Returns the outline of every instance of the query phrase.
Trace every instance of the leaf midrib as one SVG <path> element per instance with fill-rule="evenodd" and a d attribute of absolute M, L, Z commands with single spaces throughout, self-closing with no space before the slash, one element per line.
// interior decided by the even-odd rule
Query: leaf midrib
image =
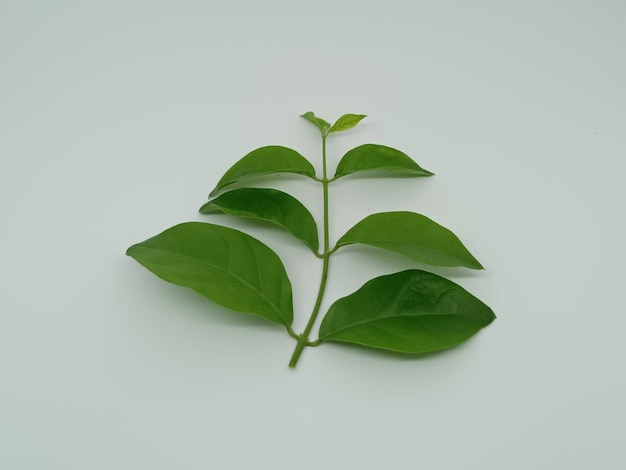
<path fill-rule="evenodd" d="M 400 242 L 396 240 L 379 239 L 375 239 L 374 242 L 379 242 L 412 247 L 424 247 L 436 252 L 441 253 L 449 257 L 452 257 L 457 260 L 465 261 L 465 258 L 462 258 L 456 255 L 452 255 L 444 251 L 439 250 L 435 248 L 432 248 L 427 245 L 413 243 L 407 242 Z M 384 248 L 374 244 L 359 239 L 359 240 L 350 241 L 347 243 L 339 241 L 337 246 L 341 247 L 359 243 L 365 245 L 373 246 L 379 248 L 394 252 L 410 258 L 415 259 L 403 253 L 393 250 L 389 250 L 388 248 Z M 439 266 L 427 261 L 419 260 L 424 263 L 432 265 Z"/>
<path fill-rule="evenodd" d="M 385 165 L 383 166 L 369 167 L 363 168 L 355 167 L 353 171 L 364 171 L 373 170 L 373 171 L 382 169 L 385 170 L 389 170 L 393 169 L 404 170 L 402 171 L 408 170 L 418 172 L 426 172 L 422 168 L 416 167 L 405 166 L 393 165 Z"/>
<path fill-rule="evenodd" d="M 374 323 L 392 319 L 394 318 L 411 317 L 424 317 L 447 316 L 466 316 L 465 314 L 457 313 L 449 313 L 443 312 L 435 314 L 429 313 L 425 315 L 413 314 L 410 312 L 402 314 L 382 317 L 371 320 L 365 320 L 359 321 L 333 331 L 336 333 L 368 323 Z M 451 287 L 438 294 L 434 303 L 438 302 L 444 295 L 451 291 L 456 290 Z M 381 302 L 373 312 L 379 312 L 382 308 L 383 302 Z M 412 288 L 410 286 L 404 286 L 403 290 Z M 396 295 L 390 292 L 386 297 L 387 298 L 391 295 Z M 483 317 L 483 314 L 479 315 Z"/>
<path fill-rule="evenodd" d="M 228 271 L 218 266 L 203 260 L 199 260 L 190 256 L 186 255 L 170 250 L 166 250 L 161 248 L 157 248 L 147 245 L 142 244 L 138 244 L 134 246 L 140 246 L 152 249 L 153 250 L 168 253 L 173 253 L 183 258 L 188 259 L 205 264 L 225 273 L 229 276 L 239 281 L 261 297 L 278 315 L 281 319 L 285 320 L 286 324 L 289 324 L 287 320 L 273 303 L 268 300 L 264 295 L 253 286 L 251 284 Z M 282 284 L 281 286 L 281 295 L 282 293 Z M 257 265 L 257 271 L 259 269 Z M 258 279 L 261 279 L 260 275 Z"/>
<path fill-rule="evenodd" d="M 311 173 L 309 169 L 293 168 L 283 168 L 281 169 L 250 173 L 246 173 L 242 175 L 236 175 L 230 179 L 218 182 L 218 184 L 213 191 L 211 191 L 210 195 L 216 194 L 226 187 L 239 182 L 240 180 L 253 177 L 281 173 L 287 173 L 303 175 L 311 179 L 315 179 L 315 172 Z M 225 176 L 228 176 L 228 172 Z"/>
<path fill-rule="evenodd" d="M 290 228 L 284 224 L 274 219 L 267 217 L 261 217 L 255 214 L 248 211 L 244 211 L 237 209 L 225 208 L 214 203 L 213 205 L 219 208 L 223 213 L 240 217 L 258 220 L 266 221 L 271 223 L 282 228 L 286 231 L 290 233 L 306 245 L 313 250 L 316 249 L 310 244 L 308 239 L 305 239 L 300 236 Z M 284 214 L 282 208 L 278 208 L 280 212 L 280 215 L 283 221 L 285 219 Z"/>
<path fill-rule="evenodd" d="M 409 317 L 419 317 L 426 318 L 424 317 L 456 316 L 460 316 L 464 317 L 468 315 L 456 313 L 447 313 L 443 312 L 441 313 L 433 314 L 431 313 L 423 315 L 402 314 L 391 316 L 384 317 L 371 320 L 365 320 L 359 321 L 338 329 L 334 330 L 331 334 L 333 334 L 344 331 L 348 329 L 369 323 L 373 323 L 385 321 L 392 319 L 398 318 Z M 324 336 L 328 338 L 328 335 Z M 482 314 L 479 316 L 483 316 Z"/>

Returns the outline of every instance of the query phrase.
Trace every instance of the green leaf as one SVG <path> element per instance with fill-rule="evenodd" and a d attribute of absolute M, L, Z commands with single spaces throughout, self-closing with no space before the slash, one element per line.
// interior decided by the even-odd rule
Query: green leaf
<path fill-rule="evenodd" d="M 403 211 L 379 213 L 368 216 L 353 227 L 337 242 L 337 247 L 358 243 L 374 246 L 390 251 L 402 254 L 414 260 L 424 263 L 437 266 L 462 266 L 474 269 L 484 269 L 465 247 L 454 233 L 423 215 Z"/>
<path fill-rule="evenodd" d="M 276 173 L 290 173 L 301 174 L 309 177 L 315 179 L 315 170 L 309 161 L 295 150 L 280 146 L 267 146 L 255 150 L 249 153 L 232 166 L 225 174 L 211 193 L 211 197 L 215 195 L 224 188 L 245 178 Z"/>
<path fill-rule="evenodd" d="M 338 119 L 329 130 L 329 133 L 345 131 L 354 127 L 363 119 L 368 116 L 357 114 L 345 114 Z"/>
<path fill-rule="evenodd" d="M 330 123 L 329 123 L 323 119 L 316 117 L 313 112 L 308 112 L 300 116 L 313 124 L 320 130 L 322 136 L 326 136 L 328 134 L 330 127 Z"/>
<path fill-rule="evenodd" d="M 497 318 L 489 307 L 455 283 L 434 274 L 419 270 L 409 270 L 372 279 L 354 293 L 335 302 L 330 308 L 321 324 L 319 335 L 323 341 L 335 341 L 352 343 L 404 353 L 422 353 L 452 347 L 464 341 Z"/>
<path fill-rule="evenodd" d="M 249 235 L 227 227 L 197 222 L 191 222 L 177 225 L 148 240 L 131 246 L 126 253 L 159 277 L 171 283 L 192 289 L 216 303 L 232 310 L 256 314 L 276 323 L 288 326 L 292 324 L 293 314 L 291 285 L 280 258 L 268 247 Z"/>
<path fill-rule="evenodd" d="M 318 231 L 316 223 L 310 212 L 296 199 L 290 195 L 274 189 L 242 188 L 227 192 L 203 205 L 200 209 L 200 213 L 207 214 L 222 213 L 237 216 L 265 220 L 281 226 L 316 252 L 319 248 Z"/>
<path fill-rule="evenodd" d="M 334 179 L 354 173 L 364 171 L 376 171 L 398 173 L 413 176 L 431 176 L 433 173 L 422 168 L 408 156 L 401 151 L 385 146 L 373 144 L 365 144 L 348 151 L 341 160 L 338 165 Z"/>

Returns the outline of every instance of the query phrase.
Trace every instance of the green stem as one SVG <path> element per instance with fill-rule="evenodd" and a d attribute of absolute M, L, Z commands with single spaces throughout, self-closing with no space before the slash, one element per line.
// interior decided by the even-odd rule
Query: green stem
<path fill-rule="evenodd" d="M 326 148 L 326 136 L 322 136 L 323 177 L 321 181 L 323 186 L 324 214 L 323 224 L 324 236 L 324 251 L 322 255 L 323 262 L 322 275 L 317 297 L 313 310 L 303 333 L 299 335 L 297 344 L 289 363 L 289 367 L 294 368 L 296 365 L 303 350 L 307 346 L 317 346 L 320 341 L 310 342 L 308 337 L 319 313 L 325 290 L 328 275 L 329 263 L 331 252 L 329 249 L 329 231 L 328 214 L 329 200 L 328 191 L 329 181 L 327 177 Z"/>

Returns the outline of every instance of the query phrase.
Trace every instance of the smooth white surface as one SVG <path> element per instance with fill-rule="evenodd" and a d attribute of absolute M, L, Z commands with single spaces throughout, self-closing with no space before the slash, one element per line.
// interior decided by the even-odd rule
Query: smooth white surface
<path fill-rule="evenodd" d="M 626 412 L 624 274 L 626 136 L 626 6 L 623 1 L 384 1 L 102 2 L 5 0 L 0 5 L 0 465 L 4 469 L 376 469 L 623 469 Z M 331 238 L 335 240 L 363 216 L 377 211 L 406 209 L 420 212 L 453 229 L 488 269 L 480 274 L 440 269 L 493 307 L 499 319 L 459 348 L 416 360 L 332 345 L 305 350 L 296 372 L 286 367 L 295 343 L 279 327 L 216 307 L 193 293 L 160 281 L 124 255 L 125 248 L 182 221 L 208 220 L 196 212 L 222 173 L 249 150 L 268 144 L 288 145 L 309 156 L 320 170 L 317 131 L 297 116 L 309 109 L 330 120 L 348 111 L 370 115 L 358 128 L 328 141 L 331 170 L 345 150 L 368 141 L 403 149 L 437 177 L 399 180 L 345 178 L 332 188 Z M 245 229 L 270 245 L 283 257 L 294 286 L 297 330 L 303 328 L 314 300 L 322 264 L 285 234 L 215 215 L 211 221 Z M 355 247 L 333 257 L 325 306 L 375 276 L 413 266 L 410 261 Z M 263 181 L 299 196 L 320 220 L 320 188 L 306 179 L 283 177 Z"/>

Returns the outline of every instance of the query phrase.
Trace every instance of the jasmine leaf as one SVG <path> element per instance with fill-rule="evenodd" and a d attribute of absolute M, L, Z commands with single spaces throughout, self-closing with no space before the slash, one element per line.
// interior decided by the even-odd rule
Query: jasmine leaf
<path fill-rule="evenodd" d="M 330 123 L 329 123 L 323 119 L 316 117 L 313 112 L 308 112 L 300 116 L 303 118 L 312 123 L 319 129 L 322 136 L 326 136 L 328 134 L 330 127 Z"/>
<path fill-rule="evenodd" d="M 286 193 L 273 189 L 243 188 L 229 191 L 206 203 L 199 209 L 202 214 L 214 214 L 221 213 L 236 216 L 269 221 L 285 229 L 316 252 L 319 248 L 318 231 L 316 223 L 312 215 L 298 200 Z"/>
<path fill-rule="evenodd" d="M 337 132 L 341 132 L 350 129 L 354 127 L 363 119 L 368 116 L 359 114 L 345 114 L 338 119 L 329 130 L 329 133 Z"/>
<path fill-rule="evenodd" d="M 126 253 L 163 280 L 191 289 L 222 306 L 237 311 L 255 314 L 277 323 L 288 326 L 292 323 L 293 313 L 291 285 L 280 258 L 268 247 L 249 235 L 227 227 L 197 222 L 190 222 L 174 226 L 151 238 L 128 248 Z"/>
<path fill-rule="evenodd" d="M 214 196 L 226 187 L 243 179 L 255 176 L 278 173 L 292 173 L 304 175 L 309 177 L 315 179 L 315 170 L 309 161 L 296 151 L 286 147 L 278 146 L 266 146 L 255 150 L 249 153 L 232 166 L 224 175 L 210 194 Z"/>
<path fill-rule="evenodd" d="M 412 176 L 431 176 L 433 173 L 422 168 L 408 156 L 402 152 L 393 148 L 374 144 L 366 144 L 355 148 L 347 152 L 338 164 L 334 179 L 358 172 L 387 172 Z"/>
<path fill-rule="evenodd" d="M 358 243 L 373 246 L 404 255 L 414 260 L 424 263 L 437 266 L 462 266 L 474 269 L 484 269 L 481 265 L 467 249 L 453 232 L 422 215 L 417 213 L 400 211 L 373 214 L 360 221 L 338 240 L 337 247 Z"/>
<path fill-rule="evenodd" d="M 495 319 L 495 315 L 489 307 L 454 282 L 431 273 L 419 270 L 409 270 L 372 279 L 351 295 L 338 300 L 332 305 L 321 323 L 319 335 L 322 340 L 353 343 L 365 346 L 407 353 L 420 353 L 449 348 L 466 340 Z"/>

